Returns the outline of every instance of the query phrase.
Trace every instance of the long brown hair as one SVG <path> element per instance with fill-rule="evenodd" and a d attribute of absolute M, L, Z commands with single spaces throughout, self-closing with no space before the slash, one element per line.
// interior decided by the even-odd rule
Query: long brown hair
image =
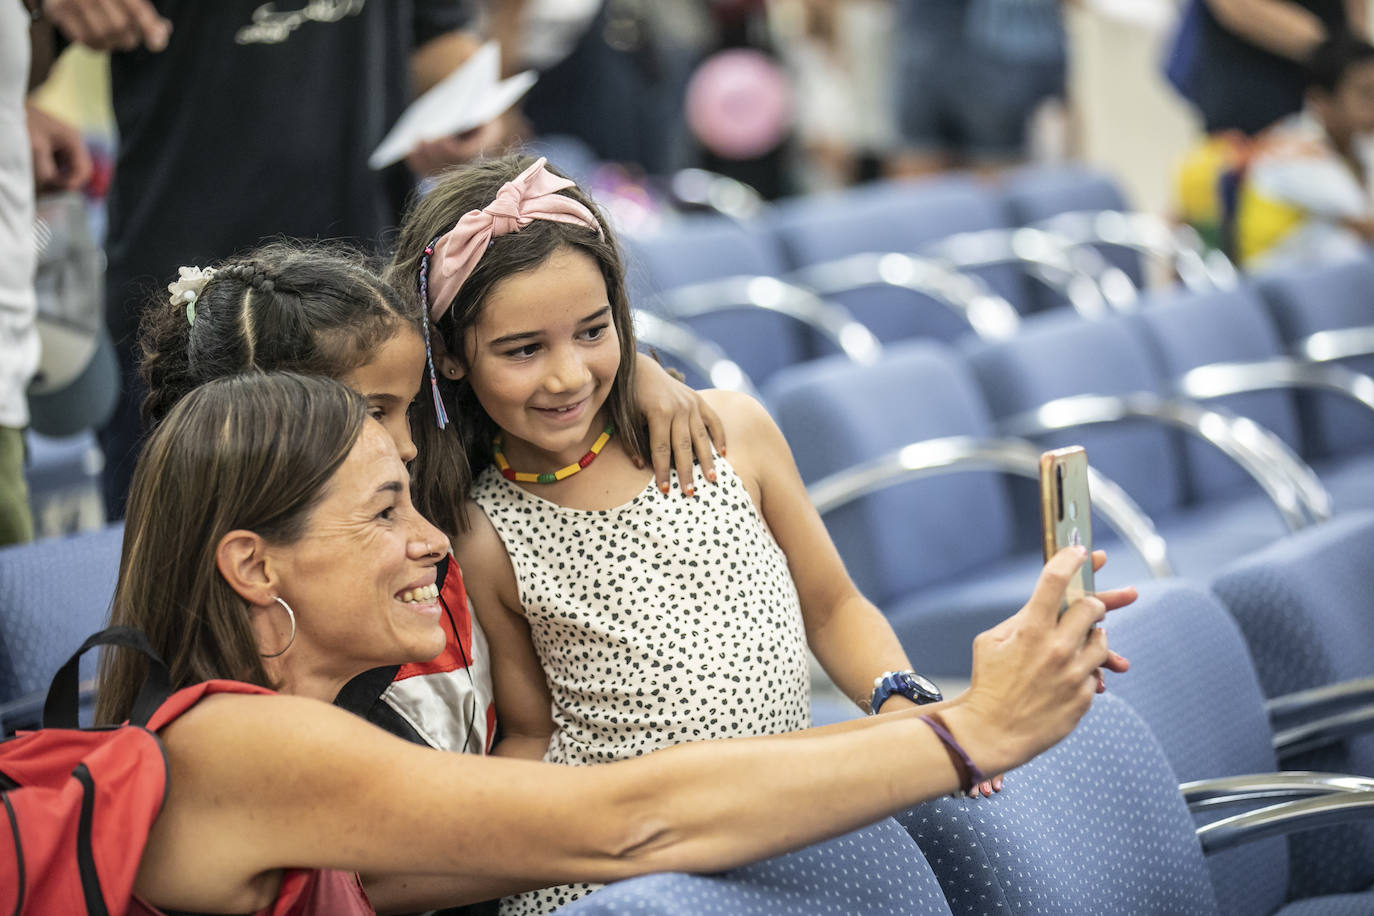
<path fill-rule="evenodd" d="M 498 284 L 514 275 L 540 267 L 562 248 L 588 254 L 602 273 L 621 350 L 617 376 L 606 403 L 627 452 L 649 461 L 646 429 L 635 401 L 636 345 L 621 255 L 611 228 L 594 203 L 580 188 L 572 187 L 559 192 L 585 205 L 595 216 L 602 228 L 601 236 L 582 225 L 536 219 L 519 231 L 495 237 L 436 326 L 448 353 L 463 362 L 470 332 L 477 322 L 486 299 Z M 465 377 L 456 381 L 438 378 L 456 434 L 436 429 L 432 409 L 415 411 L 413 433 L 419 453 L 414 466 L 415 488 L 442 525 L 452 518 L 463 524 L 462 510 L 473 476 L 492 462 L 491 441 L 498 430 L 477 399 Z M 386 279 L 427 314 L 419 294 L 419 268 L 426 246 L 448 230 L 466 213 L 490 205 L 503 184 L 513 179 L 535 161 L 531 156 L 512 155 L 451 170 L 405 215 Z M 431 399 L 426 389 L 419 402 Z"/>
<path fill-rule="evenodd" d="M 169 667 L 173 689 L 219 677 L 272 687 L 261 660 L 244 601 L 219 574 L 215 560 L 219 542 L 232 529 L 252 530 L 271 543 L 290 544 L 305 534 L 312 509 L 360 435 L 367 412 L 362 398 L 340 383 L 325 378 L 282 373 L 249 373 L 211 381 L 183 397 L 153 432 L 139 460 L 132 480 L 119 575 L 110 623 L 141 629 Z M 102 658 L 95 718 L 104 725 L 126 720 L 148 669 L 142 656 L 126 650 L 107 650 Z"/>

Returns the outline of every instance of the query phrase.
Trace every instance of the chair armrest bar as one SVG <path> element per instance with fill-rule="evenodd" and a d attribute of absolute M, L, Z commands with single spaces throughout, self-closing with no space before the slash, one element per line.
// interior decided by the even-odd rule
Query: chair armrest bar
<path fill-rule="evenodd" d="M 981 439 L 973 437 L 947 437 L 916 442 L 817 481 L 807 488 L 813 503 L 822 515 L 859 498 L 887 487 L 919 478 L 954 472 L 981 470 L 993 470 L 1038 480 L 1040 449 L 1027 441 L 1011 439 Z M 1141 558 L 1154 577 L 1164 578 L 1174 575 L 1163 538 L 1158 535 L 1150 519 L 1121 488 L 1090 467 L 1089 482 L 1093 507 Z"/>

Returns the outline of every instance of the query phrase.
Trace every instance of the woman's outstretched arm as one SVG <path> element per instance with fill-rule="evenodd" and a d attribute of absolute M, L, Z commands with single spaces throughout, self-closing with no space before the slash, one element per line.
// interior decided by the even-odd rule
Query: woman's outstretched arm
<path fill-rule="evenodd" d="M 151 833 L 138 880 L 139 893 L 157 906 L 193 910 L 250 911 L 271 897 L 279 868 L 294 867 L 455 876 L 451 903 L 485 896 L 495 880 L 533 888 L 573 880 L 607 881 L 659 870 L 720 870 L 816 842 L 956 788 L 959 779 L 939 739 L 916 717 L 892 716 L 873 726 L 840 734 L 703 742 L 605 766 L 576 768 L 431 751 L 389 736 L 353 716 L 315 701 L 294 697 L 219 695 L 208 699 L 163 731 L 170 775 L 167 799 Z M 1014 617 L 976 640 L 973 686 L 943 711 L 949 728 L 986 772 L 1002 772 L 1020 764 L 1066 735 L 1090 705 L 1097 667 L 1106 660 L 1105 635 L 1091 627 L 1106 613 L 1101 601 L 1086 597 L 1056 620 L 1065 582 L 1084 557 L 1067 549 L 1049 563 L 1030 602 Z M 902 765 L 874 771 L 874 759 L 900 760 Z"/>

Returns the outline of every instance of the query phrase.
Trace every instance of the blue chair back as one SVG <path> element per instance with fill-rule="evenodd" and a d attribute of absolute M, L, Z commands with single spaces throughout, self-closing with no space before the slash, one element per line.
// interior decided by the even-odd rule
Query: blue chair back
<path fill-rule="evenodd" d="M 1245 288 L 1197 293 L 1179 292 L 1154 298 L 1134 318 L 1157 354 L 1164 378 L 1170 382 L 1193 368 L 1211 363 L 1270 359 L 1284 353 L 1278 335 L 1261 302 L 1251 291 Z M 1249 418 L 1279 436 L 1295 451 L 1303 447 L 1294 396 L 1286 388 L 1235 395 L 1206 402 Z M 1217 494 L 1246 489 L 1258 491 L 1258 486 L 1238 465 L 1207 444 L 1194 439 L 1184 442 L 1191 498 L 1196 502 Z"/>
<path fill-rule="evenodd" d="M 1374 644 L 1374 511 L 1351 512 L 1281 539 L 1220 569 L 1210 584 L 1235 619 L 1250 648 L 1263 695 L 1271 697 L 1369 675 Z M 1374 880 L 1374 831 L 1351 827 L 1293 837 L 1293 894 L 1304 895 L 1367 888 Z M 1284 759 L 1285 768 L 1374 776 L 1374 735 L 1364 734 Z"/>
<path fill-rule="evenodd" d="M 709 913 L 767 916 L 784 913 L 806 916 L 829 914 L 884 916 L 899 913 L 915 916 L 946 916 L 951 913 L 938 882 L 914 842 L 895 821 L 888 819 L 863 829 L 786 855 L 718 874 L 696 875 L 673 873 L 645 876 L 610 885 L 558 911 L 569 916 L 694 916 Z"/>
<path fill-rule="evenodd" d="M 1013 170 L 1003 180 L 1002 191 L 1006 206 L 1016 225 L 1033 225 L 1064 213 L 1113 211 L 1128 212 L 1130 207 L 1116 182 L 1108 175 L 1082 164 L 1063 164 L 1059 165 L 1030 165 Z M 1134 250 L 1112 245 L 1094 245 L 1107 262 L 1123 270 L 1139 288 L 1144 282 L 1144 271 L 1141 257 Z"/>
<path fill-rule="evenodd" d="M 1126 701 L 1146 722 L 1164 750 L 1179 782 L 1276 771 L 1277 767 L 1263 697 L 1242 634 L 1215 596 L 1197 585 L 1179 580 L 1147 584 L 1135 604 L 1110 614 L 1105 625 L 1113 648 L 1131 660 L 1132 670 L 1121 677 L 1109 677 L 1109 693 Z M 1271 913 L 1286 897 L 1289 873 L 1287 841 L 1282 837 L 1246 844 L 1207 859 L 1223 910 L 1240 914 Z"/>
<path fill-rule="evenodd" d="M 917 254 L 948 236 L 964 232 L 1009 228 L 1012 221 L 999 200 L 969 175 L 950 175 L 906 181 L 881 181 L 835 193 L 795 199 L 778 205 L 770 218 L 793 266 L 800 267 L 859 253 L 894 252 Z M 1023 311 L 1030 307 L 1029 281 L 1017 264 L 1003 264 L 976 270 L 992 289 Z"/>
<path fill-rule="evenodd" d="M 1318 332 L 1374 325 L 1374 311 L 1370 306 L 1370 294 L 1374 287 L 1374 259 L 1366 259 L 1272 274 L 1257 281 L 1257 287 L 1268 305 L 1283 341 L 1288 346 Z M 1327 457 L 1368 451 L 1374 444 L 1374 416 L 1365 408 L 1337 395 L 1305 391 L 1299 398 L 1311 457 Z M 1355 371 L 1374 376 L 1374 355 L 1350 358 L 1342 364 Z"/>
<path fill-rule="evenodd" d="M 748 227 L 722 216 L 696 215 L 653 236 L 626 239 L 627 281 L 634 306 L 663 314 L 692 328 L 696 333 L 718 344 L 755 383 L 761 383 L 780 369 L 807 359 L 812 352 L 806 326 L 784 315 L 758 308 L 740 307 L 687 319 L 673 315 L 663 304 L 662 294 L 679 287 L 737 276 L 781 276 L 785 267 L 774 239 L 759 227 Z"/>
<path fill-rule="evenodd" d="M 1076 395 L 1123 395 L 1140 391 L 1160 393 L 1160 381 L 1154 358 L 1139 335 L 1120 320 L 1086 321 L 1065 309 L 1028 318 L 1015 338 L 994 342 L 965 339 L 962 347 L 982 389 L 993 417 L 999 419 L 1034 409 L 1051 400 Z M 1184 502 L 1186 490 L 1179 445 L 1173 433 L 1154 423 L 1128 422 L 1079 428 L 1043 437 L 1047 448 L 1080 443 L 1097 469 L 1125 489 L 1149 516 L 1157 519 Z M 1032 492 L 1016 500 L 1020 528 L 1028 537 L 1040 531 L 1038 498 Z"/>
<path fill-rule="evenodd" d="M 1204 916 L 1218 912 L 1207 866 L 1169 763 L 1149 730 L 1128 705 L 1109 694 L 1098 698 L 1077 729 L 1058 745 L 1007 775 L 1003 793 L 991 799 L 943 798 L 915 808 L 897 817 L 915 838 L 942 885 L 954 913 L 981 916 L 993 913 L 1096 914 L 1186 914 Z"/>
<path fill-rule="evenodd" d="M 114 592 L 121 555 L 123 528 L 122 523 L 97 531 L 0 549 L 0 653 L 0 704 L 47 688 L 53 675 L 89 635 L 105 626 Z M 90 652 L 83 660 L 81 678 L 94 677 L 96 655 Z"/>
<path fill-rule="evenodd" d="M 791 448 L 803 479 L 809 483 L 915 441 L 946 436 L 989 436 L 987 414 L 975 385 L 951 349 L 934 342 L 911 342 L 886 349 L 881 362 L 865 367 L 834 357 L 781 372 L 764 393 Z M 827 514 L 825 521 L 853 579 L 866 596 L 880 605 L 932 582 L 975 570 L 1008 552 L 1010 508 L 1004 482 L 995 473 L 969 472 L 931 478 L 891 487 Z"/>

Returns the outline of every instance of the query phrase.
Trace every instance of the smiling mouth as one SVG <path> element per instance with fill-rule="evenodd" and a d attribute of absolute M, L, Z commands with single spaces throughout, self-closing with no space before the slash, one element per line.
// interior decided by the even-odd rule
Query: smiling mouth
<path fill-rule="evenodd" d="M 411 590 L 407 589 L 398 594 L 397 598 L 403 603 L 420 605 L 433 602 L 439 596 L 439 588 L 437 584 L 431 584 Z"/>

